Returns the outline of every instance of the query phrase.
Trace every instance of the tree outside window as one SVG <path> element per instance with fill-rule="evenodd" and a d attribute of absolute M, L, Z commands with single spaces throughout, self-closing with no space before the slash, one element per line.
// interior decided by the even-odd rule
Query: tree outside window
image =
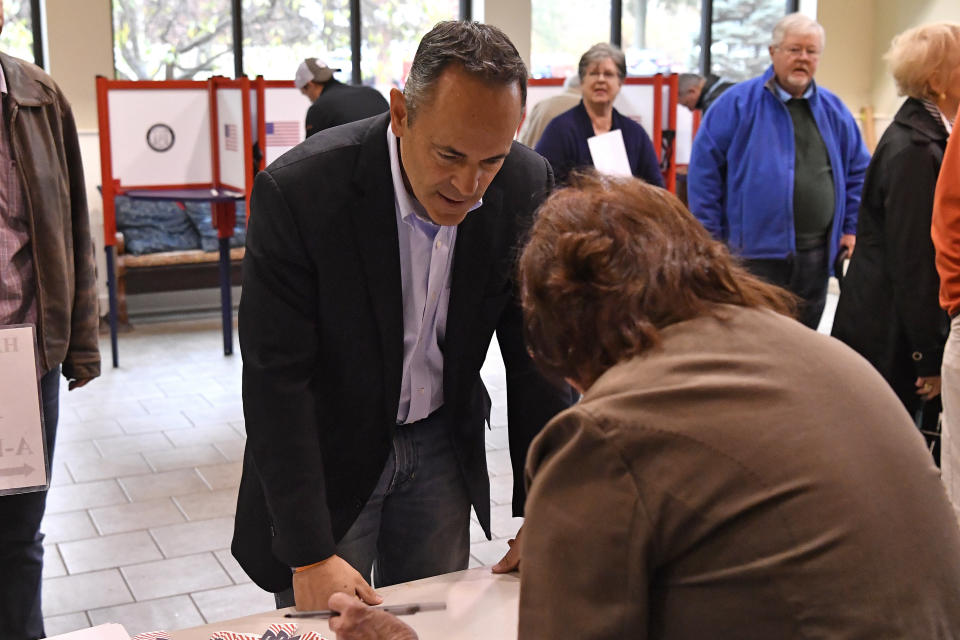
<path fill-rule="evenodd" d="M 579 60 L 583 53 L 597 42 L 610 42 L 610 27 L 611 5 L 609 0 L 531 0 L 531 75 L 535 78 L 564 77 L 576 73 Z"/>
<path fill-rule="evenodd" d="M 232 76 L 234 68 L 231 5 L 230 0 L 182 0 L 176 3 L 165 0 L 113 0 L 114 62 L 117 77 L 123 79 L 173 80 L 178 79 L 204 79 L 214 75 Z"/>
<path fill-rule="evenodd" d="M 31 62 L 35 61 L 33 51 L 33 26 L 30 0 L 1 0 L 4 4 L 4 24 L 0 39 L 0 51 Z"/>
<path fill-rule="evenodd" d="M 244 72 L 251 77 L 261 75 L 268 79 L 292 79 L 298 65 L 307 57 L 318 58 L 333 68 L 342 69 L 336 76 L 338 80 L 350 82 L 352 64 L 351 60 L 349 0 L 336 0 L 321 2 L 298 0 L 245 0 L 243 4 L 243 50 Z"/>
<path fill-rule="evenodd" d="M 364 84 L 376 86 L 386 95 L 391 87 L 402 88 L 420 40 L 438 21 L 458 19 L 459 13 L 459 0 L 361 0 L 362 37 L 361 46 L 361 72 Z"/>
<path fill-rule="evenodd" d="M 622 29 L 622 43 L 630 75 L 652 75 L 657 73 L 684 72 L 697 72 L 699 67 L 701 14 L 700 0 L 628 0 L 623 4 Z"/>
<path fill-rule="evenodd" d="M 711 55 L 711 72 L 717 75 L 740 81 L 762 74 L 770 64 L 768 50 L 773 28 L 785 14 L 785 4 L 783 0 L 714 0 Z"/>

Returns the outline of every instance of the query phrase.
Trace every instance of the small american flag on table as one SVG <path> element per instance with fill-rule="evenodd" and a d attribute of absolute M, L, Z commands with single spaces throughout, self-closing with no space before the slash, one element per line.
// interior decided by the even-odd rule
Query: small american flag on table
<path fill-rule="evenodd" d="M 265 123 L 266 129 L 266 147 L 277 146 L 288 147 L 297 145 L 301 140 L 300 126 L 297 121 L 269 121 Z"/>

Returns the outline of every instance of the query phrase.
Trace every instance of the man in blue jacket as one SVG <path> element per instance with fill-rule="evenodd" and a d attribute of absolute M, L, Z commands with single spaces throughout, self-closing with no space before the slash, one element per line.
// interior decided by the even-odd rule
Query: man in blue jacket
<path fill-rule="evenodd" d="M 816 330 L 824 307 L 830 270 L 841 246 L 852 254 L 862 185 L 869 157 L 854 118 L 837 96 L 815 84 L 814 77 L 825 40 L 823 26 L 800 13 L 789 14 L 775 25 L 769 50 L 773 65 L 762 75 L 729 88 L 711 107 L 694 140 L 689 169 L 688 197 L 690 209 L 712 235 L 728 244 L 731 252 L 742 257 L 750 271 L 797 294 L 802 300 L 799 320 Z"/>

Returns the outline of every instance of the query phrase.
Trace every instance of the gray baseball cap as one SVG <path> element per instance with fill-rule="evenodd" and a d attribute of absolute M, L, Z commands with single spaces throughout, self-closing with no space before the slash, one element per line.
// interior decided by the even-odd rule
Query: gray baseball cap
<path fill-rule="evenodd" d="M 327 83 L 333 76 L 334 72 L 338 72 L 342 70 L 338 68 L 331 68 L 324 62 L 316 58 L 306 58 L 298 67 L 296 71 L 294 80 L 296 88 L 301 89 L 311 81 L 319 83 Z"/>

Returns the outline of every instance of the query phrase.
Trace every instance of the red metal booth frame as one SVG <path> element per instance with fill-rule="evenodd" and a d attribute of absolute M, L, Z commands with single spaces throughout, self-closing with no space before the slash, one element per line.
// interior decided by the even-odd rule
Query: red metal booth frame
<path fill-rule="evenodd" d="M 249 197 L 252 190 L 253 165 L 250 97 L 251 87 L 256 90 L 259 104 L 257 111 L 259 141 L 264 140 L 263 86 L 266 82 L 261 78 L 251 81 L 245 77 L 235 80 L 217 76 L 206 81 L 139 81 L 111 80 L 98 75 L 96 82 L 97 94 L 103 206 L 104 237 L 109 304 L 112 362 L 114 368 L 118 367 L 117 320 L 117 289 L 115 263 L 116 225 L 114 196 L 126 195 L 143 199 L 165 199 L 206 201 L 211 203 L 212 223 L 218 234 L 223 343 L 225 356 L 232 354 L 232 311 L 229 246 L 236 220 L 235 202 L 239 199 L 246 199 L 246 215 L 249 216 Z M 211 139 L 211 182 L 152 185 L 123 185 L 113 174 L 108 93 L 117 90 L 141 90 L 146 89 L 205 89 L 209 96 Z M 242 115 L 245 146 L 243 150 L 245 184 L 241 186 L 225 184 L 221 179 L 219 157 L 219 129 L 217 105 L 217 88 L 236 88 L 241 90 Z"/>

